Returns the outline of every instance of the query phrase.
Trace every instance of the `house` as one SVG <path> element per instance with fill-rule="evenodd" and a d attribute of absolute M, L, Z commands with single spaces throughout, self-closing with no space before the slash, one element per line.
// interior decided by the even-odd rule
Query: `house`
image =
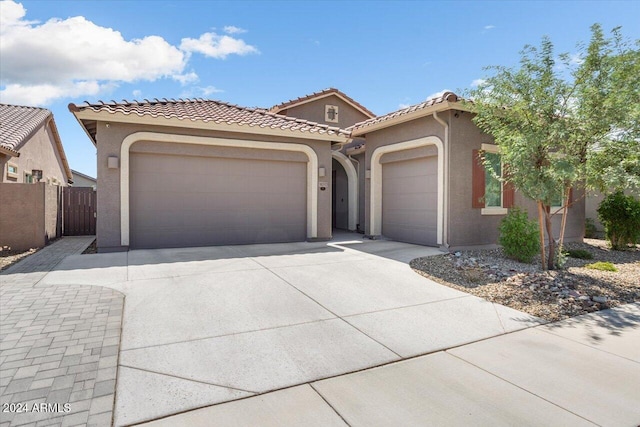
<path fill-rule="evenodd" d="M 72 169 L 71 171 L 73 176 L 73 187 L 89 187 L 95 190 L 97 187 L 97 180 L 92 177 Z"/>
<path fill-rule="evenodd" d="M 73 179 L 52 113 L 46 109 L 34 107 L 0 104 L 0 165 L 2 169 L 1 183 L 28 183 L 43 182 L 55 185 L 66 186 Z"/>
<path fill-rule="evenodd" d="M 98 179 L 102 188 L 98 195 L 97 247 L 102 252 L 128 249 L 281 242 L 331 239 L 334 228 L 362 232 L 371 237 L 382 236 L 400 241 L 449 248 L 496 245 L 498 223 L 515 203 L 535 214 L 535 205 L 493 178 L 478 161 L 478 149 L 495 155 L 497 168 L 501 167 L 494 142 L 474 125 L 468 107 L 451 92 L 405 109 L 377 117 L 370 111 L 337 89 L 332 88 L 265 109 L 245 108 L 217 101 L 199 99 L 69 105 L 71 111 L 97 147 Z M 584 220 L 584 201 L 579 201 L 568 210 L 567 240 L 582 239 Z"/>
<path fill-rule="evenodd" d="M 61 188 L 72 182 L 72 176 L 52 113 L 47 109 L 32 107 L 0 104 L 0 170 L 2 174 L 0 178 L 0 249 L 6 247 L 15 250 L 24 250 L 43 246 L 51 239 L 60 236 L 62 232 Z"/>

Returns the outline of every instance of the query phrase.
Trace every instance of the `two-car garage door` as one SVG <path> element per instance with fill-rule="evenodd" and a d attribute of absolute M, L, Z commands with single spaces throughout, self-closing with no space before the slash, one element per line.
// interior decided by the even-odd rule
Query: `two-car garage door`
<path fill-rule="evenodd" d="M 382 234 L 386 237 L 400 241 L 425 245 L 437 246 L 437 156 L 432 156 L 387 162 L 382 162 Z"/>
<path fill-rule="evenodd" d="M 130 248 L 154 248 L 301 241 L 306 239 L 306 163 L 299 161 L 280 161 L 276 159 L 250 159 L 143 152 L 132 152 L 130 158 Z"/>

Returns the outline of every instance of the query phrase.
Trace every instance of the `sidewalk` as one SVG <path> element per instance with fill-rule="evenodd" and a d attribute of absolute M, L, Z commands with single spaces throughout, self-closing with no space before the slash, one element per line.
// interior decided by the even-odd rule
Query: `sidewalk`
<path fill-rule="evenodd" d="M 145 424 L 151 426 L 207 426 L 211 425 L 266 426 L 418 426 L 435 425 L 460 426 L 561 425 L 565 426 L 598 425 L 610 426 L 639 425 L 640 414 L 640 302 L 612 309 L 508 334 L 455 348 L 379 367 L 188 412 Z"/>
<path fill-rule="evenodd" d="M 93 241 L 92 236 L 62 238 L 0 273 L 0 299 L 2 307 L 0 317 L 0 403 L 21 404 L 2 414 L 0 426 L 36 425 L 73 425 L 84 424 L 106 426 L 111 424 L 122 317 L 123 295 L 107 288 L 73 285 L 55 286 L 37 284 L 43 277 L 67 256 L 80 253 Z"/>

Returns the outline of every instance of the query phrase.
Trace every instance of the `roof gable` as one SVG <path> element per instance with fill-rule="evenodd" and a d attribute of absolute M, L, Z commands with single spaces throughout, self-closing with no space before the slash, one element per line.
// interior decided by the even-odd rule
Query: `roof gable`
<path fill-rule="evenodd" d="M 380 116 L 355 124 L 345 129 L 350 132 L 353 137 L 363 135 L 368 132 L 388 127 L 431 114 L 435 111 L 441 111 L 453 108 L 463 110 L 468 110 L 468 107 L 463 104 L 464 100 L 452 92 L 444 92 L 442 95 L 428 99 L 421 103 L 414 105 Z"/>
<path fill-rule="evenodd" d="M 273 106 L 268 110 L 275 113 L 276 113 L 284 110 L 328 97 L 335 96 L 341 99 L 348 104 L 368 117 L 371 118 L 375 117 L 375 114 L 359 103 L 342 92 L 335 88 L 330 88 L 301 97 Z"/>

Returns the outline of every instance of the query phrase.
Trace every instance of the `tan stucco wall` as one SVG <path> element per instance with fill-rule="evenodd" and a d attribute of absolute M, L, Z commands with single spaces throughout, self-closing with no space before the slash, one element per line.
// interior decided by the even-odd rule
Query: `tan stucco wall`
<path fill-rule="evenodd" d="M 451 247 L 462 247 L 476 245 L 489 245 L 497 243 L 498 235 L 497 228 L 504 215 L 481 215 L 481 209 L 472 208 L 472 185 L 473 149 L 480 149 L 482 143 L 493 144 L 493 138 L 480 131 L 478 127 L 473 124 L 469 113 L 458 112 L 458 118 L 453 114 L 449 113 L 447 119 L 450 129 L 450 146 L 448 152 L 451 171 L 449 178 L 449 209 L 451 213 L 448 217 L 448 242 Z"/>
<path fill-rule="evenodd" d="M 101 186 L 97 194 L 97 244 L 99 249 L 106 250 L 120 249 L 120 169 L 109 169 L 107 165 L 108 157 L 113 156 L 120 158 L 120 149 L 123 139 L 131 134 L 142 131 L 175 134 L 186 134 L 195 136 L 240 139 L 251 141 L 282 142 L 309 145 L 318 156 L 318 167 L 331 171 L 331 155 L 330 142 L 271 136 L 240 134 L 160 126 L 111 123 L 106 127 L 106 123 L 100 122 L 97 127 L 97 179 Z M 239 148 L 195 147 L 183 147 L 181 143 L 155 146 L 176 154 L 191 150 L 192 153 L 205 152 L 234 157 L 251 156 L 251 158 L 272 158 L 277 157 L 298 161 L 300 154 L 293 152 L 272 153 L 267 150 L 260 150 Z M 330 186 L 324 191 L 318 191 L 318 239 L 329 239 L 331 235 L 331 176 L 318 178 L 319 182 L 328 182 Z M 153 145 L 136 143 L 132 147 L 133 151 L 148 149 Z"/>
<path fill-rule="evenodd" d="M 0 247 L 7 246 L 15 250 L 24 250 L 42 247 L 51 239 L 60 236 L 61 228 L 61 220 L 59 204 L 61 188 L 43 183 L 33 184 L 16 184 L 0 183 Z"/>
<path fill-rule="evenodd" d="M 369 117 L 358 110 L 335 95 L 331 95 L 320 99 L 311 101 L 301 105 L 295 106 L 277 113 L 280 114 L 303 119 L 336 127 L 345 128 L 357 123 L 368 119 Z M 339 111 L 338 118 L 338 122 L 329 122 L 325 121 L 325 105 L 332 105 L 337 106 Z"/>
<path fill-rule="evenodd" d="M 450 132 L 450 157 L 449 162 L 452 172 L 449 178 L 449 200 L 450 212 L 448 224 L 449 234 L 449 246 L 454 247 L 464 247 L 478 245 L 492 245 L 497 244 L 499 235 L 498 226 L 504 215 L 481 215 L 481 209 L 475 209 L 471 207 L 472 197 L 472 179 L 473 149 L 480 149 L 482 143 L 493 144 L 493 137 L 483 133 L 472 121 L 470 112 L 458 112 L 458 118 L 453 114 L 449 114 Z M 581 189 L 574 189 L 574 197 L 577 201 L 569 208 L 565 236 L 566 241 L 582 240 L 584 225 L 584 200 Z M 515 205 L 527 210 L 531 219 L 537 221 L 537 207 L 535 203 L 516 191 L 515 196 Z M 552 221 L 554 231 L 557 237 L 560 229 L 561 215 L 555 215 Z"/>
<path fill-rule="evenodd" d="M 358 231 L 364 233 L 366 221 L 365 222 L 366 210 L 365 202 L 366 184 L 367 180 L 365 176 L 366 165 L 365 162 L 366 162 L 365 153 L 361 153 L 356 155 L 350 156 L 358 162 L 353 162 L 355 167 L 358 174 L 358 195 L 359 193 L 358 202 Z"/>
<path fill-rule="evenodd" d="M 32 169 L 43 170 L 43 182 L 47 183 L 47 178 L 55 177 L 62 186 L 67 186 L 67 178 L 61 158 L 56 146 L 53 134 L 48 124 L 44 124 L 16 149 L 20 153 L 20 157 L 11 157 L 0 155 L 0 166 L 2 170 L 2 175 L 0 182 L 23 183 L 26 172 L 31 173 Z M 11 163 L 18 166 L 18 179 L 7 178 L 7 163 Z"/>

